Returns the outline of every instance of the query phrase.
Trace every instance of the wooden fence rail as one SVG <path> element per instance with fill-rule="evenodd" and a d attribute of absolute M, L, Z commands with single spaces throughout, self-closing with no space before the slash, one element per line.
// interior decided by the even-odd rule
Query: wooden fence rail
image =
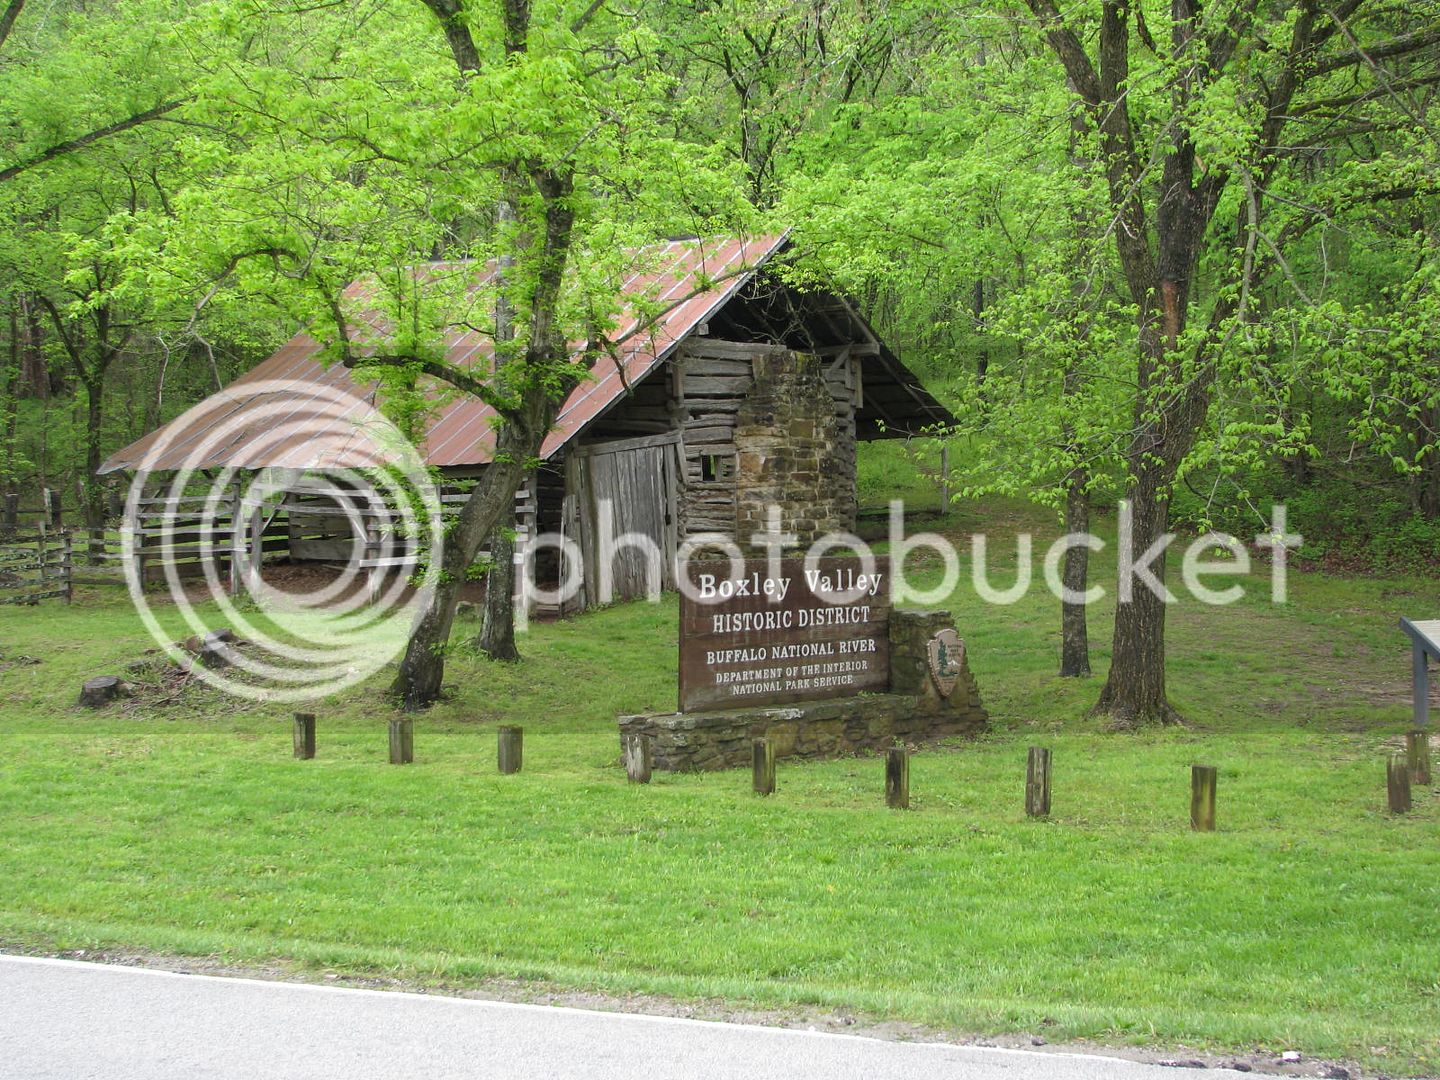
<path fill-rule="evenodd" d="M 353 558 L 367 575 L 373 599 L 384 581 L 417 568 L 424 556 L 424 537 L 406 535 L 401 511 L 392 506 L 378 507 L 339 485 L 317 480 L 269 487 L 233 482 L 220 491 L 145 492 L 129 503 L 130 518 L 95 529 L 61 526 L 68 512 L 73 522 L 80 516 L 76 508 L 63 508 L 58 491 L 42 488 L 39 498 L 0 492 L 0 602 L 27 602 L 37 593 L 69 596 L 74 585 L 125 586 L 127 558 L 144 587 L 170 579 L 191 580 L 213 576 L 234 595 L 254 581 L 263 562 L 287 556 L 298 561 L 345 564 Z M 534 532 L 533 481 L 516 493 L 518 547 L 522 550 Z M 464 491 L 450 485 L 440 491 L 441 512 L 447 519 L 457 514 L 468 498 Z M 57 546 L 62 535 L 69 547 L 41 556 L 33 544 L 38 534 Z M 40 590 L 31 579 L 43 575 L 48 587 Z"/>
<path fill-rule="evenodd" d="M 8 534 L 0 538 L 0 604 L 32 604 L 46 598 L 59 598 L 69 602 L 73 591 L 73 561 L 70 535 L 63 530 L 51 531 L 42 523 L 32 532 Z"/>

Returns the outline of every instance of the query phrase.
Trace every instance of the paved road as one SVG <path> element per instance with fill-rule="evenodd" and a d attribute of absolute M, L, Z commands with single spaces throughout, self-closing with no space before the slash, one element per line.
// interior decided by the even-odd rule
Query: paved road
<path fill-rule="evenodd" d="M 492 1078 L 499 1080 L 638 1080 L 642 1078 L 725 1080 L 916 1080 L 1177 1080 L 1177 1070 L 1098 1057 L 877 1040 L 854 1036 L 381 991 L 179 974 L 61 960 L 0 956 L 0 1077 L 27 1080 L 101 1078 L 108 1080 L 325 1080 Z M 1241 1072 L 1184 1070 L 1186 1078 L 1240 1078 Z"/>

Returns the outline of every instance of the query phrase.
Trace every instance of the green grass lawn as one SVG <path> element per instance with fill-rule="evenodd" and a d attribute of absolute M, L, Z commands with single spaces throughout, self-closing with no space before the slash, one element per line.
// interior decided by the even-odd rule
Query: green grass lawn
<path fill-rule="evenodd" d="M 912 761 L 912 811 L 887 811 L 877 757 L 781 766 L 777 796 L 753 798 L 747 774 L 659 775 L 649 787 L 628 786 L 617 762 L 616 713 L 674 706 L 676 606 L 631 604 L 532 629 L 521 665 L 495 665 L 459 648 L 448 669 L 453 696 L 416 722 L 416 764 L 385 765 L 383 677 L 313 706 L 320 717 L 318 760 L 291 760 L 288 709 L 195 692 L 178 704 L 90 713 L 72 706 L 83 677 L 117 672 L 153 645 L 124 600 L 92 590 L 70 608 L 0 609 L 0 941 L 33 948 L 134 948 L 458 984 L 500 974 L 614 992 L 647 992 L 776 1006 L 815 1004 L 966 1032 L 1043 1031 L 1047 1037 L 1233 1049 L 1298 1047 L 1312 1055 L 1347 1056 L 1394 1075 L 1440 1068 L 1440 796 L 1417 787 L 1415 813 L 1396 819 L 1385 812 L 1383 760 L 1408 722 L 1408 651 L 1395 620 L 1440 611 L 1440 583 L 1419 579 L 1344 579 L 1294 574 L 1289 605 L 1273 608 L 1258 577 L 1246 602 L 1225 610 L 1183 601 L 1170 612 L 1171 693 L 1189 728 L 1115 736 L 1087 716 L 1100 680 L 1056 680 L 1058 605 L 1041 589 L 1009 609 L 983 606 L 965 584 L 951 601 L 995 729 L 982 739 L 922 750 Z M 1033 742 L 1054 748 L 1054 817 L 1038 823 L 1022 815 L 1025 747 Z M 1219 833 L 1188 831 L 1188 766 L 1196 761 L 1220 767 Z M 991 503 L 950 515 L 948 529 L 1048 525 L 1018 505 Z M 526 727 L 525 772 L 496 776 L 494 726 L 514 722 Z M 1092 611 L 1093 661 L 1103 673 L 1113 606 Z"/>

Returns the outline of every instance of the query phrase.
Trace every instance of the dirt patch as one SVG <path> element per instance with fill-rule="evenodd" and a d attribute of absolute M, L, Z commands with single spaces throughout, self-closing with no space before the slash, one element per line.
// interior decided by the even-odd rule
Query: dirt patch
<path fill-rule="evenodd" d="M 1259 689 L 1250 704 L 1269 712 L 1302 713 L 1318 704 L 1332 710 L 1353 706 L 1366 709 L 1407 708 L 1411 705 L 1411 670 L 1408 644 L 1397 631 L 1393 650 L 1377 649 L 1347 633 L 1344 628 L 1312 625 L 1278 612 L 1181 605 L 1167 614 L 1172 655 L 1177 659 L 1193 653 L 1210 653 L 1230 657 L 1243 670 L 1249 657 L 1255 657 L 1256 671 L 1273 673 L 1277 657 L 1282 657 L 1289 672 L 1278 695 L 1273 685 Z M 1440 709 L 1440 679 L 1431 679 L 1431 704 Z M 1373 617 L 1374 612 L 1356 612 L 1356 617 Z M 1233 679 L 1236 668 L 1230 667 L 1224 678 Z"/>

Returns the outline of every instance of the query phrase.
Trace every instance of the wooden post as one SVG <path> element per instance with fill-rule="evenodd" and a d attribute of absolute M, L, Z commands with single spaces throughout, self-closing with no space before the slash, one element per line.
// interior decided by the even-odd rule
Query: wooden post
<path fill-rule="evenodd" d="M 42 493 L 45 519 L 50 526 L 57 528 L 62 527 L 62 509 L 58 493 L 53 489 L 47 487 L 42 489 Z"/>
<path fill-rule="evenodd" d="M 48 515 L 42 515 L 38 525 L 37 553 L 40 590 L 46 591 L 48 573 L 49 569 L 48 562 L 49 541 L 48 530 Z"/>
<path fill-rule="evenodd" d="M 1387 789 L 1389 810 L 1394 814 L 1408 813 L 1412 807 L 1409 763 L 1405 754 L 1395 753 L 1387 760 Z"/>
<path fill-rule="evenodd" d="M 642 734 L 631 734 L 625 736 L 623 748 L 623 757 L 628 780 L 633 783 L 649 784 L 652 774 L 652 737 Z"/>
<path fill-rule="evenodd" d="M 262 580 L 263 544 L 263 536 L 265 525 L 263 502 L 257 502 L 251 511 L 248 524 L 249 542 L 249 554 L 247 562 L 247 586 L 252 596 L 258 596 Z"/>
<path fill-rule="evenodd" d="M 389 759 L 391 764 L 404 764 L 413 763 L 413 721 L 408 718 L 389 721 Z"/>
<path fill-rule="evenodd" d="M 366 566 L 366 596 L 368 605 L 374 605 L 378 602 L 381 591 L 383 569 L 373 564 L 379 559 L 382 548 L 380 532 L 382 527 L 378 522 L 367 517 L 364 521 L 364 543 L 362 549 L 362 565 Z"/>
<path fill-rule="evenodd" d="M 295 758 L 303 760 L 314 759 L 316 752 L 316 717 L 313 713 L 295 712 L 294 717 L 293 746 Z"/>
<path fill-rule="evenodd" d="M 940 482 L 942 505 L 942 513 L 947 512 L 950 504 L 950 460 L 948 444 L 942 444 L 940 455 Z"/>
<path fill-rule="evenodd" d="M 752 784 L 754 793 L 761 795 L 772 795 L 776 789 L 775 768 L 775 744 L 768 738 L 754 740 L 753 749 Z"/>
<path fill-rule="evenodd" d="M 1415 729 L 1428 729 L 1429 684 L 1428 679 L 1428 656 L 1424 647 L 1416 640 L 1412 645 L 1413 712 Z"/>
<path fill-rule="evenodd" d="M 244 590 L 243 568 L 244 564 L 244 547 L 241 528 L 242 508 L 241 488 L 237 475 L 233 492 L 230 498 L 230 552 L 228 582 L 228 591 L 231 596 L 239 596 Z"/>
<path fill-rule="evenodd" d="M 1406 733 L 1406 753 L 1411 783 L 1421 785 L 1429 785 L 1432 779 L 1430 745 L 1428 731 L 1420 730 Z"/>
<path fill-rule="evenodd" d="M 1214 831 L 1216 826 L 1216 794 L 1218 770 L 1213 766 L 1192 765 L 1191 826 L 1196 831 Z"/>
<path fill-rule="evenodd" d="M 903 746 L 888 749 L 885 770 L 885 789 L 887 807 L 894 809 L 909 809 L 909 753 Z"/>
<path fill-rule="evenodd" d="M 141 593 L 146 592 L 145 516 L 143 507 L 137 507 L 132 533 L 133 551 L 138 588 Z"/>
<path fill-rule="evenodd" d="M 497 759 L 498 769 L 501 774 L 515 774 L 521 771 L 523 759 L 523 728 L 518 726 L 499 726 L 497 740 Z"/>
<path fill-rule="evenodd" d="M 73 560 L 74 554 L 72 540 L 69 531 L 62 531 L 61 535 L 62 543 L 62 572 L 65 604 L 70 604 L 73 599 L 73 591 L 74 565 Z"/>
<path fill-rule="evenodd" d="M 1051 750 L 1041 747 L 1030 747 L 1028 753 L 1025 794 L 1025 813 L 1031 817 L 1045 817 L 1049 815 L 1051 803 Z"/>

